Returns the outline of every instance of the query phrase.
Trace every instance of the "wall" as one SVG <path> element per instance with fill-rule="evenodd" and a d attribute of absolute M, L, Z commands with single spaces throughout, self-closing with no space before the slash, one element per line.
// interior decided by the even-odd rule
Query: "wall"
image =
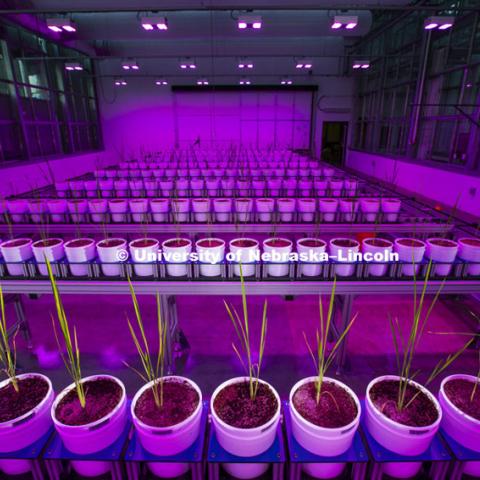
<path fill-rule="evenodd" d="M 347 161 L 347 166 L 369 176 L 374 177 L 383 181 L 394 182 L 396 186 L 410 192 L 415 195 L 421 193 L 421 196 L 431 199 L 452 208 L 458 201 L 457 208 L 462 211 L 480 219 L 480 177 L 467 175 L 455 172 L 428 166 L 423 166 L 416 163 L 402 161 L 379 155 L 361 152 L 352 150 L 348 152 Z"/>
<path fill-rule="evenodd" d="M 17 166 L 0 168 L 0 196 L 5 197 L 9 195 L 22 193 L 32 189 L 42 187 L 51 183 L 50 170 L 53 174 L 55 181 L 59 181 L 68 178 L 80 175 L 93 170 L 98 164 L 105 165 L 115 162 L 115 158 L 103 152 L 96 152 L 67 156 L 46 161 L 33 163 L 17 164 Z"/>
<path fill-rule="evenodd" d="M 140 150 L 153 151 L 176 144 L 185 145 L 192 144 L 200 135 L 202 143 L 208 144 L 212 139 L 217 143 L 239 142 L 252 145 L 265 146 L 272 144 L 305 148 L 309 146 L 311 106 L 310 93 L 289 91 L 287 86 L 282 93 L 246 91 L 242 93 L 225 92 L 207 93 L 173 93 L 169 87 L 157 87 L 151 79 L 136 79 L 129 76 L 127 87 L 119 88 L 112 87 L 112 77 L 101 79 L 98 88 L 105 149 L 118 155 L 127 155 Z M 352 92 L 353 84 L 352 79 L 341 77 L 322 77 L 317 94 L 318 104 L 316 108 L 314 142 L 316 155 L 320 153 L 322 125 L 324 121 L 349 121 L 351 117 Z"/>

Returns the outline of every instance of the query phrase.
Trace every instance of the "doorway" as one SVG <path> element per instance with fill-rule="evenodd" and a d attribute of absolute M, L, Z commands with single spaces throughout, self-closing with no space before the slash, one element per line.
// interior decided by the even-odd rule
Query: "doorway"
<path fill-rule="evenodd" d="M 330 122 L 323 122 L 322 137 L 322 143 L 321 160 L 339 167 L 344 164 L 344 160 L 346 147 L 348 128 L 348 122 Z"/>

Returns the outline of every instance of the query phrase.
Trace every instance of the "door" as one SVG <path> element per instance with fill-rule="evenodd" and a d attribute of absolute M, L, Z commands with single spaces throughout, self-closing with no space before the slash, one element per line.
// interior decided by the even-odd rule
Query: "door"
<path fill-rule="evenodd" d="M 322 137 L 322 144 L 321 159 L 336 166 L 342 166 L 344 162 L 348 129 L 348 122 L 328 122 L 323 122 Z"/>

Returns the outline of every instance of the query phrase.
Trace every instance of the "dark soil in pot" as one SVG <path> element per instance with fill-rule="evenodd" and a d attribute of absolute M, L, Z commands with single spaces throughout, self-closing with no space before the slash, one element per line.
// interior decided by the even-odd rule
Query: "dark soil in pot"
<path fill-rule="evenodd" d="M 340 247 L 353 248 L 358 246 L 358 242 L 354 241 L 356 240 L 344 239 L 335 239 L 337 240 L 333 240 L 332 243 L 333 244 L 338 247 Z"/>
<path fill-rule="evenodd" d="M 465 245 L 477 247 L 480 247 L 480 240 L 472 238 L 466 238 L 461 240 L 461 242 Z"/>
<path fill-rule="evenodd" d="M 309 240 L 302 240 L 299 242 L 302 246 L 309 247 L 319 247 L 326 246 L 325 242 L 324 242 L 321 240 L 311 239 L 307 239 Z"/>
<path fill-rule="evenodd" d="M 405 238 L 405 239 L 398 240 L 398 244 L 408 247 L 414 247 L 418 248 L 423 247 L 426 245 L 424 243 L 418 240 Z"/>
<path fill-rule="evenodd" d="M 135 413 L 142 422 L 150 426 L 157 427 L 168 427 L 179 424 L 191 416 L 195 411 L 200 400 L 197 392 L 188 382 L 165 381 L 163 385 L 163 405 L 159 408 L 156 406 L 152 389 L 147 389 L 139 398 L 135 406 Z M 157 385 L 158 392 L 161 386 Z"/>
<path fill-rule="evenodd" d="M 371 246 L 387 248 L 392 246 L 392 243 L 387 240 L 382 239 L 378 238 L 373 238 L 375 239 L 368 239 L 363 242 Z"/>
<path fill-rule="evenodd" d="M 73 426 L 79 426 L 91 423 L 101 419 L 113 411 L 119 402 L 122 396 L 122 390 L 119 384 L 112 380 L 105 378 L 101 378 L 96 380 L 91 380 L 83 383 L 86 397 L 86 407 L 82 408 L 75 388 L 71 389 L 62 399 L 57 406 L 55 413 L 56 418 L 63 424 Z"/>
<path fill-rule="evenodd" d="M 273 239 L 266 242 L 265 245 L 275 248 L 275 247 L 280 248 L 289 247 L 291 244 L 291 242 L 287 240 L 281 239 Z"/>
<path fill-rule="evenodd" d="M 48 384 L 42 377 L 31 377 L 18 380 L 19 393 L 16 392 L 11 382 L 0 389 L 0 422 L 6 422 L 22 416 L 34 408 L 44 399 L 48 392 Z"/>
<path fill-rule="evenodd" d="M 387 417 L 400 424 L 415 427 L 423 427 L 431 425 L 438 419 L 438 412 L 434 404 L 425 393 L 420 392 L 413 401 L 409 404 L 410 400 L 418 393 L 418 389 L 412 385 L 408 385 L 406 390 L 404 407 L 400 412 L 397 407 L 397 401 L 400 384 L 398 380 L 383 380 L 374 384 L 370 391 L 370 397 L 377 409 Z"/>
<path fill-rule="evenodd" d="M 243 240 L 236 240 L 233 242 L 232 243 L 233 246 L 241 248 L 249 248 L 257 246 L 257 244 L 256 242 L 252 240 L 245 239 Z"/>
<path fill-rule="evenodd" d="M 102 248 L 106 248 L 120 246 L 125 244 L 125 242 L 123 240 L 119 239 L 107 239 L 105 240 L 104 240 L 98 244 L 98 247 Z"/>
<path fill-rule="evenodd" d="M 164 246 L 172 248 L 180 248 L 189 245 L 189 241 L 185 239 L 175 239 L 165 243 Z"/>
<path fill-rule="evenodd" d="M 318 405 L 316 399 L 316 387 L 315 382 L 310 382 L 303 385 L 294 393 L 292 401 L 296 409 L 301 416 L 311 423 L 318 426 L 326 428 L 340 428 L 350 424 L 356 418 L 358 411 L 354 400 L 348 392 L 343 388 L 331 382 L 322 382 L 321 396 Z"/>
<path fill-rule="evenodd" d="M 250 399 L 249 381 L 229 385 L 222 389 L 215 398 L 213 407 L 219 418 L 227 424 L 233 427 L 246 429 L 259 427 L 265 424 L 272 419 L 276 412 L 278 407 L 278 402 L 271 388 L 267 385 L 263 384 L 259 384 L 257 394 L 255 400 Z"/>
<path fill-rule="evenodd" d="M 468 415 L 480 421 L 480 384 L 477 388 L 473 399 L 471 401 L 471 397 L 474 386 L 474 382 L 464 379 L 453 379 L 444 384 L 444 389 L 445 393 L 448 398 L 455 406 Z"/>
<path fill-rule="evenodd" d="M 29 242 L 30 244 L 30 240 L 26 239 L 20 239 L 18 240 L 13 240 L 3 245 L 3 248 L 13 248 L 23 246 L 28 244 Z"/>
<path fill-rule="evenodd" d="M 159 243 L 155 240 L 151 239 L 139 239 L 141 240 L 134 241 L 131 245 L 132 247 L 139 248 L 145 248 L 154 246 Z"/>
<path fill-rule="evenodd" d="M 430 244 L 437 246 L 453 248 L 451 247 L 457 247 L 457 243 L 446 239 L 440 239 L 436 238 L 430 240 Z"/>
<path fill-rule="evenodd" d="M 91 239 L 77 239 L 71 241 L 67 244 L 64 246 L 67 248 L 76 248 L 85 247 L 93 244 L 95 242 Z"/>
<path fill-rule="evenodd" d="M 202 240 L 197 243 L 198 246 L 203 247 L 209 248 L 218 247 L 224 244 L 222 241 L 214 239 L 205 239 L 207 240 Z"/>

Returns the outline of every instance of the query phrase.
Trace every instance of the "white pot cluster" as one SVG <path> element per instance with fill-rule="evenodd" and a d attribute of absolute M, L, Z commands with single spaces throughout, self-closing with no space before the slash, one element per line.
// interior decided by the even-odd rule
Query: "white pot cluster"
<path fill-rule="evenodd" d="M 27 200 L 23 199 L 9 200 L 6 205 L 7 211 L 13 223 L 21 223 L 27 220 L 40 224 L 72 222 L 77 223 L 108 223 L 110 219 L 114 223 L 147 223 L 151 221 L 159 223 L 171 221 L 184 223 L 189 221 L 200 222 L 215 221 L 220 223 L 231 222 L 261 222 L 266 223 L 275 221 L 286 222 L 297 221 L 311 223 L 316 221 L 345 223 L 382 221 L 389 222 L 397 222 L 402 202 L 396 198 L 380 199 L 370 197 L 350 198 L 321 198 L 305 197 L 295 198 L 290 196 L 277 198 L 265 197 L 253 198 L 243 197 L 234 199 L 225 197 L 215 198 L 203 197 L 183 198 L 90 198 Z"/>
<path fill-rule="evenodd" d="M 422 384 L 409 380 L 409 399 L 418 393 L 422 407 L 420 418 L 415 413 L 419 407 L 414 407 L 408 417 L 397 415 L 396 405 L 399 377 L 391 375 L 377 377 L 368 384 L 365 397 L 365 425 L 370 435 L 383 447 L 406 458 L 419 456 L 428 449 L 440 426 L 449 436 L 466 448 L 480 453 L 480 421 L 478 407 L 479 390 L 475 394 L 475 402 L 471 402 L 471 393 L 478 378 L 471 375 L 456 374 L 445 377 L 441 384 L 438 399 Z M 9 453 L 25 448 L 44 436 L 53 425 L 67 449 L 78 455 L 94 455 L 115 443 L 125 431 L 129 417 L 125 385 L 115 377 L 103 374 L 83 378 L 89 413 L 96 420 L 78 421 L 75 410 L 81 408 L 76 397 L 75 384 L 70 384 L 55 396 L 50 379 L 41 374 L 27 373 L 16 376 L 18 382 L 33 380 L 44 384 L 45 394 L 31 410 L 0 424 L 0 452 Z M 288 399 L 289 416 L 293 437 L 304 449 L 320 457 L 335 457 L 347 452 L 351 446 L 360 422 L 362 407 L 356 393 L 345 384 L 333 378 L 323 377 L 321 403 L 316 402 L 317 376 L 302 379 L 291 388 Z M 239 400 L 249 388 L 249 377 L 237 377 L 224 382 L 215 389 L 210 399 L 210 413 L 217 440 L 226 451 L 239 457 L 252 458 L 269 450 L 275 440 L 282 412 L 282 401 L 272 385 L 259 378 L 257 394 L 264 395 L 262 420 L 251 426 L 255 417 L 248 414 L 252 407 L 248 406 L 235 420 L 227 420 L 223 412 L 238 410 Z M 169 418 L 164 419 L 165 425 L 156 423 L 151 418 L 153 382 L 147 383 L 136 392 L 130 406 L 130 417 L 143 448 L 155 456 L 172 456 L 188 449 L 198 438 L 201 426 L 203 395 L 197 384 L 185 377 L 169 376 L 162 379 L 165 389 L 178 389 L 191 399 L 187 410 L 180 421 L 172 424 Z M 305 463 L 302 468 L 310 477 L 323 479 L 335 478 L 342 474 L 345 463 Z M 253 463 L 225 464 L 224 469 L 235 478 L 252 479 L 264 474 L 269 464 Z M 71 467 L 83 477 L 93 477 L 110 473 L 111 465 L 109 461 L 74 460 Z M 419 472 L 421 462 L 382 463 L 382 473 L 395 478 L 411 478 Z M 183 463 L 150 463 L 149 467 L 159 478 L 171 478 L 186 474 L 190 466 Z M 31 471 L 31 462 L 24 460 L 2 460 L 0 470 L 6 475 L 22 475 Z M 105 407 L 101 401 L 104 390 L 116 392 L 116 402 L 96 417 L 95 412 Z M 461 473 L 476 476 L 480 475 L 480 463 L 464 461 Z M 0 388 L 7 387 L 11 379 L 0 382 Z M 319 404 L 323 413 L 317 417 Z M 385 402 L 392 407 L 387 409 Z"/>
<path fill-rule="evenodd" d="M 227 176 L 223 170 L 220 175 L 189 177 L 189 172 L 184 175 L 180 175 L 179 171 L 169 170 L 174 176 L 159 175 L 164 172 L 155 171 L 157 176 L 119 179 L 76 180 L 68 182 L 59 182 L 55 185 L 58 198 L 99 198 L 152 197 L 160 196 L 167 197 L 180 197 L 251 196 L 260 197 L 266 195 L 276 198 L 280 195 L 306 197 L 312 196 L 321 197 L 328 195 L 335 197 L 354 197 L 358 192 L 358 180 L 351 178 L 333 177 L 329 178 L 324 175 L 324 170 L 320 169 L 311 170 L 305 169 L 297 176 L 273 176 L 257 175 L 255 171 L 250 173 L 245 178 L 234 175 Z"/>
<path fill-rule="evenodd" d="M 290 255 L 297 252 L 299 261 L 299 274 L 306 277 L 320 276 L 327 255 L 327 260 L 334 263 L 333 269 L 336 276 L 347 277 L 354 275 L 361 255 L 370 276 L 381 277 L 386 276 L 390 264 L 398 260 L 401 264 L 401 273 L 409 277 L 419 273 L 420 265 L 432 260 L 431 276 L 443 277 L 452 273 L 452 267 L 457 258 L 465 264 L 464 273 L 469 276 L 480 276 L 480 239 L 467 237 L 456 240 L 441 238 L 430 238 L 425 241 L 413 238 L 398 238 L 393 241 L 379 237 L 365 238 L 360 242 L 352 238 L 332 238 L 328 242 L 319 238 L 299 238 L 295 244 L 287 238 L 269 238 L 262 241 L 262 249 L 258 240 L 251 238 L 237 238 L 229 241 L 227 251 L 225 239 L 217 238 L 203 238 L 197 241 L 194 249 L 191 241 L 186 238 L 172 238 L 162 242 L 157 239 L 145 237 L 128 242 L 122 238 L 110 238 L 97 241 L 91 238 L 78 238 L 66 241 L 61 238 L 47 238 L 35 241 L 29 238 L 18 238 L 0 243 L 0 254 L 10 276 L 26 276 L 25 263 L 34 259 L 40 275 L 47 276 L 46 258 L 54 265 L 66 259 L 73 276 L 89 276 L 89 264 L 98 257 L 104 276 L 120 276 L 124 274 L 123 263 L 130 258 L 137 276 L 155 276 L 157 263 L 163 258 L 168 276 L 183 277 L 189 274 L 190 264 L 198 263 L 200 275 L 210 277 L 220 276 L 225 259 L 232 260 L 234 275 L 240 276 L 240 262 L 244 278 L 256 275 L 256 264 L 265 263 L 265 275 L 273 277 L 289 276 L 292 262 Z M 192 261 L 189 255 L 195 251 L 197 255 Z M 266 259 L 262 257 L 262 252 L 269 254 Z M 231 258 L 226 257 L 226 252 L 231 252 Z"/>

